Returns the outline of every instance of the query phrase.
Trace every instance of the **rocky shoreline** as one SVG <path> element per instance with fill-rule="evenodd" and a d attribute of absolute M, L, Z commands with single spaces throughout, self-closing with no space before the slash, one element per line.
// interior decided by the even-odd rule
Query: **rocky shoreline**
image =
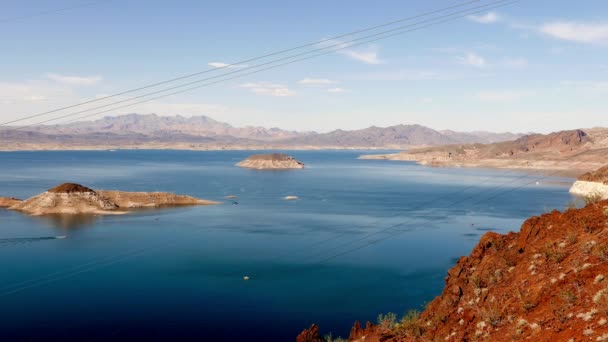
<path fill-rule="evenodd" d="M 528 170 L 540 170 L 559 171 L 563 175 L 576 177 L 586 172 L 597 169 L 605 165 L 608 152 L 608 136 L 605 130 L 590 130 L 589 133 L 581 130 L 572 130 L 553 133 L 545 135 L 539 134 L 524 136 L 514 141 L 486 144 L 452 145 L 413 149 L 393 154 L 363 155 L 358 159 L 377 160 L 408 161 L 415 162 L 421 165 L 435 167 L 459 167 Z"/>
<path fill-rule="evenodd" d="M 51 215 L 59 214 L 72 215 L 90 214 L 95 215 L 116 215 L 125 214 L 134 209 L 141 208 L 154 208 L 172 206 L 203 205 L 219 204 L 219 202 L 199 199 L 194 197 L 163 192 L 126 192 L 114 190 L 94 190 L 76 183 L 65 183 L 26 200 L 0 198 L 0 206 L 34 216 Z"/>

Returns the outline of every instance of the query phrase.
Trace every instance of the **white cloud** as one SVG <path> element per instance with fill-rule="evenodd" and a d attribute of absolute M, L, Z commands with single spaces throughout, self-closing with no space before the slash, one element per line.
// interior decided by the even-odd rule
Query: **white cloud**
<path fill-rule="evenodd" d="M 208 65 L 215 68 L 241 68 L 248 67 L 248 65 L 246 64 L 231 64 L 220 62 L 209 62 Z"/>
<path fill-rule="evenodd" d="M 256 83 L 249 83 L 241 84 L 240 87 L 248 89 L 254 93 L 254 94 L 271 96 L 280 97 L 294 96 L 296 94 L 295 91 L 290 90 L 287 86 L 278 84 L 274 84 L 262 82 Z"/>
<path fill-rule="evenodd" d="M 483 57 L 478 55 L 474 53 L 468 53 L 463 57 L 458 57 L 461 63 L 471 66 L 479 68 L 483 68 L 487 66 L 487 62 L 486 61 Z"/>
<path fill-rule="evenodd" d="M 489 102 L 514 102 L 519 100 L 528 95 L 528 92 L 518 91 L 505 90 L 495 91 L 488 90 L 486 91 L 481 91 L 477 93 L 475 97 L 479 100 Z"/>
<path fill-rule="evenodd" d="M 583 43 L 598 44 L 608 43 L 608 24 L 594 24 L 590 23 L 568 22 L 561 21 L 563 22 L 554 22 L 545 24 L 540 27 L 539 31 L 545 34 L 558 39 Z"/>
<path fill-rule="evenodd" d="M 327 92 L 332 93 L 342 93 L 346 92 L 346 90 L 342 88 L 338 87 L 334 87 L 336 88 L 331 88 L 327 89 Z"/>
<path fill-rule="evenodd" d="M 297 82 L 299 83 L 299 84 L 311 86 L 321 86 L 333 84 L 338 82 L 332 80 L 326 79 L 325 79 L 305 78 Z"/>
<path fill-rule="evenodd" d="M 483 15 L 470 15 L 467 17 L 468 19 L 478 23 L 485 24 L 495 23 L 495 22 L 499 21 L 500 17 L 494 12 L 488 12 L 487 14 Z"/>
<path fill-rule="evenodd" d="M 83 85 L 87 86 L 96 84 L 103 79 L 101 76 L 72 76 L 62 75 L 54 73 L 46 73 L 45 76 L 49 79 L 54 81 L 58 83 L 70 85 Z"/>
<path fill-rule="evenodd" d="M 355 60 L 368 64 L 376 65 L 385 63 L 379 58 L 377 51 L 364 51 L 346 50 L 342 50 L 341 53 Z"/>
<path fill-rule="evenodd" d="M 330 52 L 333 49 L 340 49 L 335 51 L 338 53 L 344 55 L 354 60 L 368 64 L 376 65 L 385 63 L 380 58 L 378 53 L 378 49 L 375 45 L 371 45 L 366 48 L 354 50 L 348 47 L 353 43 L 344 43 L 338 40 L 326 40 L 319 44 L 320 47 L 328 48 Z"/>

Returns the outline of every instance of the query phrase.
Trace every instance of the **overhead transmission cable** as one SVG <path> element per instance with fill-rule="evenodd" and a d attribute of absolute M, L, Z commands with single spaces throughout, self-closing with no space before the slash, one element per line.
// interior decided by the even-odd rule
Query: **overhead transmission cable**
<path fill-rule="evenodd" d="M 254 61 L 309 47 L 320 45 L 353 35 L 374 30 L 393 25 L 397 23 L 408 21 L 443 12 L 453 9 L 465 6 L 481 1 L 482 0 L 474 0 L 428 12 L 379 25 L 368 28 L 355 31 L 314 42 L 301 45 L 291 48 L 236 62 L 231 63 L 217 68 L 202 71 L 179 77 L 147 85 L 106 96 L 101 97 L 72 105 L 63 107 L 40 113 L 0 123 L 0 126 L 3 126 L 41 116 L 97 102 L 150 88 L 193 77 L 237 66 Z M 490 3 L 483 6 L 488 6 L 492 4 L 507 1 L 503 0 Z"/>
<path fill-rule="evenodd" d="M 139 99 L 158 94 L 163 94 L 158 96 L 122 106 L 101 111 L 88 115 L 77 117 L 77 119 L 85 118 L 155 100 L 166 97 L 201 88 L 268 70 L 329 54 L 342 50 L 418 30 L 451 21 L 474 14 L 509 5 L 522 0 L 499 0 L 484 5 L 422 21 L 385 31 L 320 48 L 267 62 L 257 65 L 215 76 L 209 77 L 184 84 L 165 89 L 144 94 L 138 96 L 104 105 L 56 117 L 28 125 L 17 127 L 9 131 L 19 130 L 39 125 L 99 109 Z M 222 79 L 173 92 L 164 94 L 167 91 L 178 89 L 221 77 Z M 321 52 L 316 54 L 292 60 L 291 59 L 302 56 L 308 55 L 315 52 Z M 289 60 L 290 61 L 274 65 L 273 64 L 278 62 Z M 250 72 L 243 73 L 245 70 L 258 69 Z M 272 65 L 261 69 L 257 68 L 268 65 Z M 238 74 L 227 78 L 222 78 L 234 74 Z M 77 121 L 71 120 L 67 122 Z"/>

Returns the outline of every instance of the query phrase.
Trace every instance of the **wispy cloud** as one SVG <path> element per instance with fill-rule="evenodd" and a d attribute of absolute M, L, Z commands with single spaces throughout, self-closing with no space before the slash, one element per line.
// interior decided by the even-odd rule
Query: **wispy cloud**
<path fill-rule="evenodd" d="M 49 79 L 54 81 L 58 83 L 72 85 L 83 85 L 87 86 L 96 84 L 102 80 L 102 76 L 72 76 L 64 75 L 53 73 L 46 73 L 45 76 Z"/>
<path fill-rule="evenodd" d="M 481 15 L 469 15 L 467 18 L 472 21 L 483 24 L 489 24 L 499 22 L 500 18 L 498 14 L 494 12 L 488 12 L 487 14 Z"/>
<path fill-rule="evenodd" d="M 373 45 L 368 46 L 363 48 L 352 49 L 348 47 L 352 44 L 342 42 L 338 40 L 327 40 L 319 44 L 320 47 L 324 47 L 332 49 L 341 49 L 336 51 L 336 52 L 357 61 L 373 65 L 384 64 L 384 61 L 380 59 L 377 46 Z"/>
<path fill-rule="evenodd" d="M 483 68 L 487 66 L 488 65 L 486 59 L 481 56 L 471 52 L 469 53 L 468 53 L 464 56 L 458 57 L 458 60 L 462 63 L 471 66 L 479 68 Z"/>
<path fill-rule="evenodd" d="M 362 50 L 356 51 L 358 50 L 350 50 L 341 50 L 341 53 L 355 60 L 368 64 L 374 65 L 383 64 L 384 62 L 380 59 L 377 51 L 373 50 L 362 51 Z"/>
<path fill-rule="evenodd" d="M 338 82 L 329 79 L 315 78 L 305 78 L 297 82 L 300 84 L 310 86 L 324 86 L 336 83 Z"/>
<path fill-rule="evenodd" d="M 336 88 L 331 88 L 327 89 L 327 92 L 332 93 L 344 93 L 348 90 L 338 87 L 334 87 Z"/>
<path fill-rule="evenodd" d="M 479 100 L 489 102 L 514 102 L 519 100 L 526 96 L 528 96 L 530 92 L 507 90 L 500 90 L 496 91 L 492 90 L 488 90 L 479 92 L 474 96 Z"/>
<path fill-rule="evenodd" d="M 559 21 L 545 24 L 539 27 L 539 31 L 542 33 L 557 39 L 592 44 L 604 44 L 608 43 L 608 23 L 586 23 L 567 21 Z"/>
<path fill-rule="evenodd" d="M 297 92 L 290 90 L 286 85 L 268 83 L 262 82 L 255 83 L 249 83 L 241 84 L 240 87 L 248 89 L 255 94 L 260 95 L 272 96 L 277 97 L 281 97 L 294 96 Z"/>
<path fill-rule="evenodd" d="M 248 67 L 248 65 L 246 64 L 234 64 L 234 65 L 222 62 L 209 62 L 208 65 L 215 68 L 226 68 L 224 67 L 233 68 L 241 68 Z"/>

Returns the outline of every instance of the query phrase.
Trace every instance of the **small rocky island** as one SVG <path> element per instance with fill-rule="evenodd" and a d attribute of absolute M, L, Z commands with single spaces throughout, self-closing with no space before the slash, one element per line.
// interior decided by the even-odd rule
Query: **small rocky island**
<path fill-rule="evenodd" d="M 297 160 L 293 157 L 285 154 L 279 153 L 274 153 L 270 154 L 261 154 L 253 155 L 238 163 L 235 165 L 241 167 L 261 170 L 266 169 L 300 169 L 304 168 L 304 163 Z"/>
<path fill-rule="evenodd" d="M 570 193 L 580 196 L 596 196 L 603 199 L 608 199 L 608 165 L 597 170 L 583 174 L 577 180 L 570 189 Z"/>
<path fill-rule="evenodd" d="M 112 190 L 94 190 L 79 184 L 66 183 L 23 201 L 12 198 L 0 198 L 0 207 L 6 207 L 10 210 L 15 210 L 34 216 L 58 214 L 76 215 L 81 214 L 126 214 L 130 209 L 194 205 L 206 205 L 219 204 L 217 202 L 199 199 L 193 197 L 163 192 L 127 192 Z"/>

